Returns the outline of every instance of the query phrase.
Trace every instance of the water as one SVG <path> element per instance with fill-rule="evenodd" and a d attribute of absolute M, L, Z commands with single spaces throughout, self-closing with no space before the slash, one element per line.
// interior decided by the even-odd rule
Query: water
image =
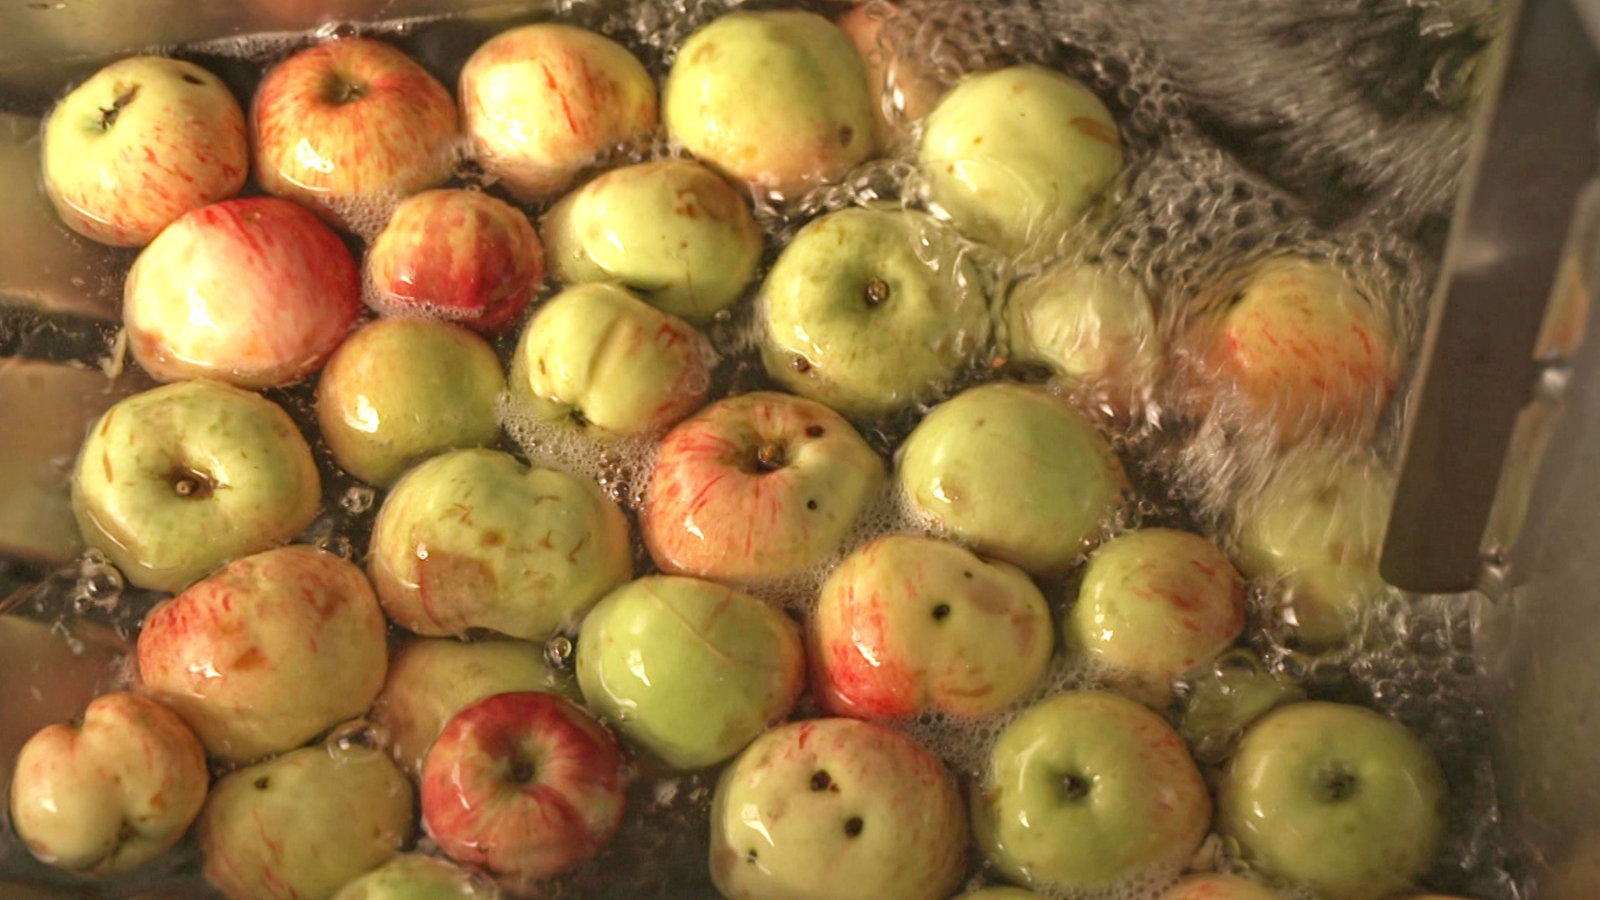
<path fill-rule="evenodd" d="M 1477 56 L 1495 12 L 1486 0 L 1374 0 L 1357 8 L 1331 0 L 1139 0 L 1125 3 L 987 4 L 923 0 L 884 13 L 884 41 L 931 63 L 930 79 L 947 87 L 967 72 L 1020 61 L 1046 64 L 1087 82 L 1112 110 L 1126 143 L 1126 171 L 1109 199 L 1061 236 L 1055 256 L 1122 270 L 1156 300 L 1156 342 L 1173 347 L 1239 264 L 1290 252 L 1331 262 L 1390 323 L 1405 359 L 1414 353 L 1464 152 Z M 1310 696 L 1374 705 L 1412 727 L 1442 760 L 1451 778 L 1451 831 L 1428 887 L 1496 900 L 1516 896 L 1495 811 L 1493 778 L 1481 753 L 1488 729 L 1470 634 L 1474 597 L 1388 597 L 1348 647 L 1316 654 L 1289 642 L 1273 607 L 1274 583 L 1255 584 L 1245 651 L 1267 671 L 1298 681 Z M 1138 494 L 1104 529 L 1166 524 L 1225 536 L 1235 508 L 1282 461 L 1283 449 L 1235 412 L 1196 415 L 1186 382 L 1169 371 L 1150 374 L 1128 408 L 1095 383 L 1061 388 L 1094 420 L 1122 458 Z M 640 773 L 622 832 L 597 860 L 552 883 L 547 896 L 707 897 L 704 839 L 714 772 L 669 776 Z M 915 125 L 900 118 L 891 95 L 887 117 L 910 131 L 892 153 L 787 204 L 753 197 L 756 218 L 769 235 L 762 273 L 796 229 L 818 214 L 868 202 L 923 209 L 926 188 L 914 164 Z M 506 449 L 592 478 L 632 515 L 641 502 L 653 452 L 646 443 L 595 444 L 504 410 Z M 658 77 L 684 37 L 734 4 L 715 0 L 630 5 L 563 0 L 555 17 L 601 31 L 632 49 Z M 11 602 L 44 619 L 61 618 L 61 596 L 76 614 L 131 635 L 154 596 L 120 587 L 92 558 Z M 533 17 L 418 21 L 377 29 L 451 86 L 470 49 L 503 28 Z M 382 495 L 340 473 L 319 444 L 327 502 L 305 539 L 359 559 Z M 896 724 L 939 754 L 963 780 L 976 775 L 995 736 L 1016 711 L 974 721 L 929 714 Z M 714 394 L 772 387 L 760 364 L 752 305 L 746 300 L 704 327 L 719 355 Z M 263 69 L 305 43 L 302 35 L 271 35 L 183 49 L 248 98 Z M 58 321 L 37 325 L 6 313 L 6 349 L 98 361 L 107 345 L 97 329 L 63 352 Z M 1008 363 L 998 336 L 977 343 L 947 394 L 998 376 L 1042 381 L 1040 371 Z M 992 300 L 1036 269 L 970 244 L 963 251 Z M 883 533 L 914 528 L 915 520 L 887 494 L 864 516 L 839 555 Z M 1101 683 L 1101 674 L 1058 652 L 1049 674 L 1027 699 Z M 862 434 L 887 460 L 926 408 L 859 423 Z M 831 563 L 757 592 L 803 615 Z M 186 845 L 142 883 L 172 887 L 194 872 L 194 849 Z M 0 848 L 0 871 L 58 883 L 13 842 Z M 1342 438 L 1392 458 L 1402 404 L 1393 403 L 1370 441 Z M 313 384 L 268 392 L 311 431 Z M 1213 836 L 1197 855 L 1201 868 L 1244 869 L 1236 848 Z M 1157 897 L 1174 873 L 1149 873 L 1106 896 Z M 96 289 L 114 297 L 129 256 L 107 253 Z M 1040 583 L 1058 616 L 1076 590 L 1072 576 Z M 618 154 L 617 163 L 661 157 L 674 149 L 662 140 Z M 387 214 L 381 205 L 351 213 L 368 237 Z M 458 184 L 499 192 L 470 162 L 461 166 Z M 34 572 L 0 568 L 0 584 L 21 583 Z M 508 359 L 517 329 L 494 341 Z M 981 863 L 970 874 L 973 887 L 993 877 Z M 1214 783 L 1220 751 L 1203 768 Z M 801 3 L 833 15 L 842 5 Z"/>

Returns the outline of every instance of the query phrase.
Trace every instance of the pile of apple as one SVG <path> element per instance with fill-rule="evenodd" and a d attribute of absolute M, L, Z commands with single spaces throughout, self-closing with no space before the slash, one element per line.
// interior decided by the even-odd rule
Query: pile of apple
<path fill-rule="evenodd" d="M 1398 349 L 1381 309 L 1327 262 L 1293 256 L 1245 262 L 1182 315 L 1167 315 L 1117 266 L 1056 257 L 1064 239 L 1113 196 L 1126 160 L 1117 121 L 1090 88 L 1056 71 L 1023 64 L 970 75 L 947 91 L 918 60 L 878 41 L 880 11 L 853 10 L 838 25 L 808 11 L 731 12 L 680 45 L 663 84 L 608 37 L 559 23 L 514 27 L 479 47 L 462 70 L 457 97 L 385 42 L 352 36 L 305 48 L 269 70 L 246 114 L 216 75 L 178 59 L 135 57 L 108 66 L 66 94 L 44 125 L 44 184 L 65 222 L 91 239 L 143 249 L 126 277 L 124 323 L 132 358 L 162 385 L 112 406 L 86 436 L 71 489 L 82 535 L 138 587 L 171 593 L 141 623 L 135 684 L 28 741 L 11 780 L 10 822 L 37 859 L 86 876 L 131 872 L 195 831 L 209 882 L 229 897 L 445 897 L 524 893 L 595 856 L 619 829 L 631 777 L 720 766 L 706 860 L 726 897 L 947 898 L 968 884 L 974 847 L 990 876 L 1058 896 L 1153 884 L 1172 898 L 1257 898 L 1300 887 L 1332 900 L 1377 900 L 1412 890 L 1440 847 L 1445 782 L 1425 747 L 1390 718 L 1360 707 L 1307 700 L 1235 649 L 1248 622 L 1247 578 L 1265 586 L 1302 645 L 1336 645 L 1360 626 L 1388 494 L 1376 461 L 1341 449 L 1371 433 L 1396 379 Z M 1209 419 L 1280 448 L 1286 464 L 1233 515 L 1225 546 L 1174 528 L 1112 528 L 1134 492 L 1100 425 L 1068 401 L 1086 383 L 1126 411 L 1163 383 L 1190 401 L 1169 428 Z M 264 392 L 314 377 L 318 435 L 343 471 L 385 492 L 361 565 L 294 541 L 321 512 L 321 474 L 306 435 Z M 507 410 L 593 442 L 649 441 L 654 466 L 636 519 L 587 479 L 496 450 Z M 844 208 L 809 221 L 766 266 L 751 195 L 791 203 L 885 152 L 913 154 L 922 177 L 906 204 Z M 1006 722 L 970 786 L 894 725 L 927 713 Z M 713 399 L 714 344 L 701 329 L 747 303 L 770 389 Z M 760 589 L 832 567 L 798 624 Z M 888 460 L 857 429 L 907 410 L 925 414 Z M 1209 786 L 1187 740 L 1243 731 L 1218 779 Z M 920 528 L 858 540 L 861 517 L 890 496 Z M 1236 844 L 1235 873 L 1184 873 L 1213 829 Z M 1092 664 L 1103 688 L 1046 692 L 1047 672 L 1062 656 Z M 988 297 L 971 257 L 1000 252 L 1026 277 Z M 575 680 L 547 665 L 542 642 L 576 632 Z M 447 187 L 465 153 L 487 174 L 493 191 Z M 665 130 L 671 156 L 606 169 Z M 1046 385 L 1010 377 L 995 355 L 1050 370 Z M 338 737 L 361 716 L 379 725 L 377 747 Z M 517 333 L 508 361 L 489 340 Z M 636 572 L 635 531 L 653 565 Z M 1033 896 L 997 886 L 970 897 Z"/>

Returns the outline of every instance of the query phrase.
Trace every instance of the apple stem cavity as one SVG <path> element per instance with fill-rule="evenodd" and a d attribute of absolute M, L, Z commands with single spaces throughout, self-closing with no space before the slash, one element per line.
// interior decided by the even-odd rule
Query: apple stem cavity
<path fill-rule="evenodd" d="M 757 450 L 754 459 L 754 471 L 760 473 L 769 473 L 782 468 L 786 462 L 785 448 L 782 444 L 774 442 L 763 443 Z"/>
<path fill-rule="evenodd" d="M 1087 798 L 1092 786 L 1089 780 L 1077 774 L 1071 774 L 1063 777 L 1061 781 L 1062 798 L 1069 802 L 1080 802 Z"/>
<path fill-rule="evenodd" d="M 884 303 L 890 298 L 891 290 L 887 282 L 881 279 L 872 279 L 865 285 L 864 297 L 868 307 L 876 307 Z"/>
<path fill-rule="evenodd" d="M 335 75 L 330 78 L 325 95 L 328 102 L 338 105 L 345 105 L 359 100 L 366 96 L 368 89 L 366 85 Z"/>
<path fill-rule="evenodd" d="M 102 131 L 109 130 L 115 123 L 121 110 L 133 101 L 139 92 L 139 86 L 132 86 L 121 91 L 114 101 L 111 107 L 100 109 L 101 118 L 98 126 Z"/>
<path fill-rule="evenodd" d="M 174 471 L 169 478 L 173 490 L 179 497 L 191 499 L 204 499 L 212 496 L 218 483 L 206 474 L 194 469 L 185 468 Z"/>
<path fill-rule="evenodd" d="M 1358 793 L 1358 777 L 1344 765 L 1335 764 L 1320 771 L 1316 779 L 1316 793 L 1323 802 L 1336 803 L 1351 799 Z"/>

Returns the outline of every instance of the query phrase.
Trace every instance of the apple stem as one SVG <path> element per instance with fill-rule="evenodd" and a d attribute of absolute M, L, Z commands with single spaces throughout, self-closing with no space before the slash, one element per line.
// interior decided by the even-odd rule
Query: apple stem
<path fill-rule="evenodd" d="M 99 126 L 101 130 L 108 130 L 114 124 L 123 108 L 133 101 L 139 90 L 136 85 L 125 90 L 118 95 L 110 108 L 100 108 L 101 119 Z"/>
<path fill-rule="evenodd" d="M 865 287 L 865 299 L 868 305 L 874 307 L 880 305 L 888 300 L 890 296 L 890 286 L 881 279 L 871 279 Z"/>
<path fill-rule="evenodd" d="M 1091 784 L 1088 780 L 1079 775 L 1073 774 L 1062 777 L 1061 788 L 1064 799 L 1073 802 L 1080 801 L 1087 797 L 1090 792 Z"/>
<path fill-rule="evenodd" d="M 783 445 L 775 442 L 769 442 L 758 448 L 755 457 L 755 467 L 758 472 L 770 472 L 775 471 L 783 467 L 785 463 L 785 449 Z"/>
<path fill-rule="evenodd" d="M 187 468 L 174 471 L 170 477 L 172 489 L 179 497 L 193 499 L 204 499 L 212 496 L 217 485 L 215 481 L 205 474 L 196 470 Z"/>

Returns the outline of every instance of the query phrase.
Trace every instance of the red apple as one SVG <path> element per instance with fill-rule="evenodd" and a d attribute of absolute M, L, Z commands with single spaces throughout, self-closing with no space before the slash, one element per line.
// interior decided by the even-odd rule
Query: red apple
<path fill-rule="evenodd" d="M 391 45 L 365 38 L 347 38 L 303 49 L 269 71 L 255 94 L 252 118 L 257 180 L 266 192 L 302 202 L 348 228 L 372 214 L 373 203 L 398 199 L 448 180 L 455 166 L 452 146 L 459 130 L 456 110 L 449 92 L 422 67 Z"/>
<path fill-rule="evenodd" d="M 923 118 L 933 109 L 945 88 L 936 75 L 932 59 L 915 57 L 916 48 L 889 46 L 883 33 L 884 25 L 911 15 L 901 6 L 886 2 L 878 8 L 864 4 L 855 6 L 837 20 L 838 27 L 851 39 L 864 63 L 870 89 L 877 102 L 875 110 L 880 145 L 888 147 L 908 137 L 911 123 Z"/>
<path fill-rule="evenodd" d="M 533 882 L 571 868 L 594 856 L 614 835 L 622 819 L 625 791 L 620 750 L 610 733 L 583 709 L 552 693 L 526 691 L 497 694 L 470 705 L 451 718 L 429 751 L 422 772 L 420 795 L 424 827 L 445 853 L 460 863 L 484 868 L 512 891 L 527 891 Z"/>
<path fill-rule="evenodd" d="M 174 222 L 143 250 L 126 278 L 124 297 L 124 321 L 132 355 L 146 371 L 162 382 L 206 377 L 254 389 L 290 384 L 318 369 L 345 336 L 361 311 L 360 283 L 352 256 L 337 235 L 306 209 L 284 200 L 259 197 L 226 201 L 191 211 Z"/>

